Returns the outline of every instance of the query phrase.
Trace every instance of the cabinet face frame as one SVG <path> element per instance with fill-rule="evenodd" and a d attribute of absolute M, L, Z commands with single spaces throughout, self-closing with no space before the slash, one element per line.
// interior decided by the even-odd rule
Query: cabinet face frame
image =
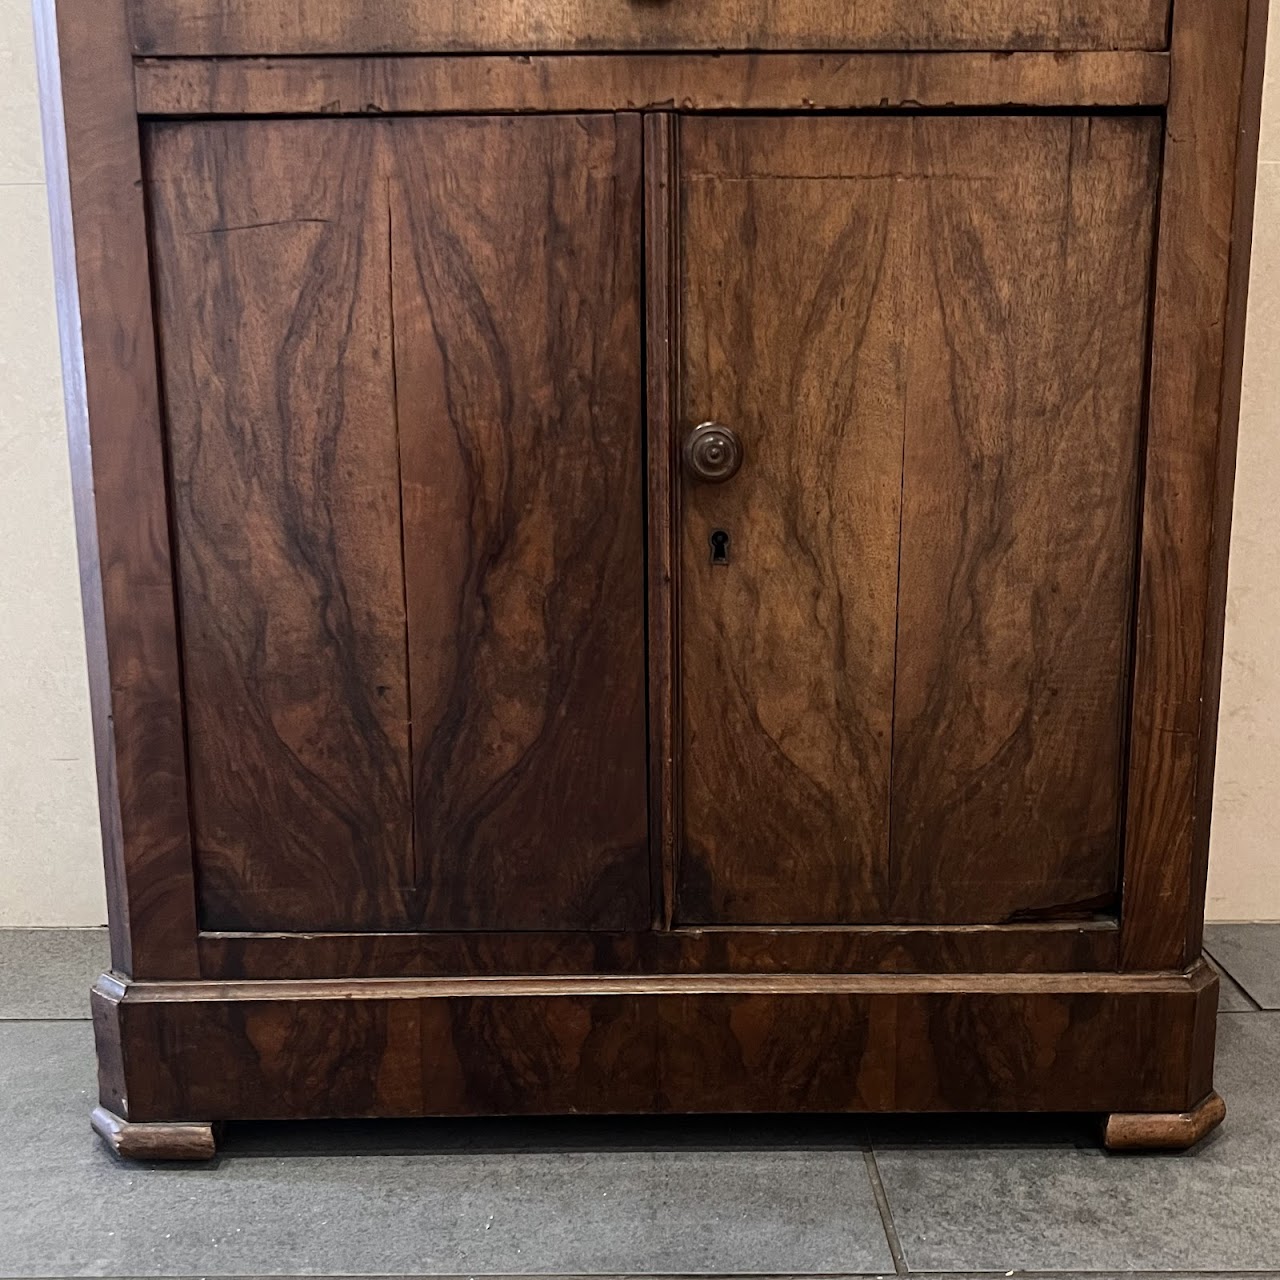
<path fill-rule="evenodd" d="M 673 85 L 658 72 L 678 73 L 666 105 L 706 110 L 807 108 L 806 76 L 827 86 L 820 105 L 832 107 L 1160 107 L 1167 84 L 1167 119 L 1156 273 L 1133 681 L 1119 965 L 1130 970 L 1184 969 L 1197 958 L 1201 939 L 1254 170 L 1266 19 L 1266 0 L 1175 0 L 1170 53 L 1009 55 L 1003 80 L 983 82 L 991 54 L 867 54 L 839 60 L 745 54 L 728 59 L 706 89 L 695 61 L 678 55 L 631 74 L 623 58 L 576 70 L 560 59 L 336 59 L 333 69 L 356 93 L 374 76 L 399 111 L 564 110 L 604 98 L 619 110 L 654 105 Z M 137 978 L 192 979 L 202 974 L 188 812 L 179 648 L 164 480 L 164 450 L 139 141 L 139 105 L 152 114 L 322 112 L 330 103 L 306 98 L 305 77 L 267 76 L 263 63 L 135 64 L 126 0 L 102 0 L 90 10 L 70 0 L 37 0 L 36 11 L 66 388 L 115 970 Z M 671 787 L 662 781 L 672 746 L 658 718 L 652 753 L 659 764 L 651 794 L 667 825 L 655 824 L 655 843 L 670 849 Z M 646 122 L 646 159 L 671 149 L 672 116 Z M 669 458 L 670 411 L 650 408 L 650 448 Z M 670 321 L 670 301 L 650 289 L 650 335 Z M 669 195 L 657 183 L 646 198 L 648 221 L 659 227 Z M 662 531 L 654 521 L 650 574 L 662 577 Z M 662 403 L 658 367 L 650 368 L 651 407 Z M 650 474 L 651 503 L 664 485 L 661 463 Z M 653 699 L 664 698 L 660 652 L 658 664 Z"/>

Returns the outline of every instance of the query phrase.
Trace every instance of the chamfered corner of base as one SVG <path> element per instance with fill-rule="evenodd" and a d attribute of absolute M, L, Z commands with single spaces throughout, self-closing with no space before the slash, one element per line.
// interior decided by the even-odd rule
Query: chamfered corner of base
<path fill-rule="evenodd" d="M 1115 1151 L 1146 1150 L 1188 1150 L 1199 1143 L 1225 1119 L 1226 1109 L 1224 1100 L 1215 1092 L 1211 1092 L 1197 1107 L 1188 1112 L 1144 1113 L 1112 1113 L 1106 1120 L 1104 1143 L 1107 1149 Z"/>
<path fill-rule="evenodd" d="M 91 1114 L 91 1126 L 116 1154 L 126 1159 L 178 1161 L 199 1161 L 212 1159 L 216 1153 L 216 1142 L 213 1124 L 200 1122 L 172 1122 L 132 1123 L 99 1105 Z"/>

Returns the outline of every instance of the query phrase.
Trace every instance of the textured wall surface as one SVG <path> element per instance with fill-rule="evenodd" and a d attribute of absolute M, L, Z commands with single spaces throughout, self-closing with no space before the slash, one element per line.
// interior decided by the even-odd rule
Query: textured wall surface
<path fill-rule="evenodd" d="M 0 0 L 0 925 L 95 925 L 105 918 L 89 721 L 60 383 L 29 0 Z M 1208 913 L 1218 919 L 1280 919 L 1280 516 L 1280 0 L 1274 0 L 1262 149 L 1231 575 Z"/>

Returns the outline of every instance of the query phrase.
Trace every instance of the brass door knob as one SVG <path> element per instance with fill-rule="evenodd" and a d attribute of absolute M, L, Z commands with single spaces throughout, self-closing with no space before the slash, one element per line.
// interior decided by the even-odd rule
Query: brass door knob
<path fill-rule="evenodd" d="M 686 439 L 683 451 L 686 466 L 693 477 L 707 483 L 721 483 L 733 477 L 743 463 L 744 452 L 741 440 L 731 427 L 709 420 L 693 428 Z"/>

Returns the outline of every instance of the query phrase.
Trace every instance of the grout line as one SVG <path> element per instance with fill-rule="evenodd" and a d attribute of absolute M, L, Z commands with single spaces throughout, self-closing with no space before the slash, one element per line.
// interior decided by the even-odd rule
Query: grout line
<path fill-rule="evenodd" d="M 1234 976 L 1223 962 L 1206 945 L 1204 949 L 1209 958 L 1222 976 L 1238 990 L 1252 1006 L 1252 1011 L 1263 1012 L 1261 1005 L 1252 995 L 1241 981 Z M 1236 1010 L 1227 1012 L 1245 1012 L 1242 1010 Z M 1219 1012 L 1225 1012 L 1220 1008 Z"/>
<path fill-rule="evenodd" d="M 13 1016 L 0 1014 L 0 1026 L 7 1024 L 59 1023 L 92 1022 L 92 1014 L 86 1013 L 75 1015 L 23 1015 Z"/>
<path fill-rule="evenodd" d="M 755 1280 L 867 1280 L 882 1273 L 870 1272 L 646 1272 L 631 1271 L 571 1272 L 487 1273 L 391 1273 L 335 1272 L 323 1274 L 278 1273 L 270 1277 L 256 1277 L 242 1274 L 219 1277 L 219 1280 L 743 1280 L 744 1274 Z M 1236 1280 L 1275 1280 L 1280 1271 L 1220 1271 L 1200 1269 L 1190 1273 L 1182 1271 L 1015 1271 L 934 1271 L 909 1273 L 920 1280 L 956 1280 L 979 1277 L 1003 1278 L 1013 1273 L 1021 1280 L 1065 1280 L 1069 1277 L 1092 1277 L 1096 1280 L 1171 1280 L 1173 1276 L 1220 1277 Z M 197 1273 L 154 1276 L 149 1280 L 197 1280 Z M 131 1280 L 131 1277 L 105 1276 L 97 1280 Z M 30 1280 L 65 1280 L 61 1277 L 26 1277 Z"/>
<path fill-rule="evenodd" d="M 892 1213 L 873 1150 L 869 1148 L 864 1153 L 864 1161 L 875 1200 L 897 1276 L 909 1273 L 903 1248 L 894 1223 Z"/>
<path fill-rule="evenodd" d="M 278 1273 L 267 1278 L 242 1274 L 222 1276 L 217 1280 L 743 1280 L 744 1274 L 755 1280 L 868 1280 L 879 1272 L 763 1272 L 757 1273 L 727 1272 L 642 1272 L 633 1270 L 589 1273 L 573 1272 L 487 1273 L 373 1273 L 359 1272 L 305 1273 Z M 1222 1277 L 1237 1280 L 1275 1280 L 1280 1271 L 1220 1271 L 1200 1269 L 1190 1273 L 1183 1271 L 1073 1271 L 934 1271 L 910 1273 L 919 1280 L 959 1280 L 963 1278 L 985 1277 L 1000 1278 L 1014 1273 L 1021 1280 L 1066 1280 L 1070 1277 L 1087 1276 L 1099 1280 L 1171 1280 L 1173 1276 Z M 151 1276 L 148 1280 L 197 1280 L 197 1273 Z M 66 1280 L 57 1276 L 31 1276 L 24 1280 Z M 132 1277 L 104 1276 L 96 1280 L 132 1280 Z"/>
<path fill-rule="evenodd" d="M 508 1272 L 404 1273 L 360 1272 L 295 1273 L 283 1272 L 264 1277 L 241 1273 L 217 1276 L 215 1280 L 745 1280 L 833 1280 L 885 1280 L 883 1273 L 872 1271 L 830 1272 L 826 1271 L 790 1272 L 773 1270 L 760 1272 L 682 1271 L 643 1271 L 634 1269 L 591 1272 L 571 1271 Z M 168 1273 L 149 1276 L 146 1280 L 207 1280 L 209 1273 Z M 67 1280 L 66 1276 L 7 1276 L 0 1272 L 0 1280 Z M 1127 1273 L 1098 1273 L 1099 1277 L 1116 1275 L 1117 1280 L 1127 1280 L 1131 1276 L 1142 1278 L 1143 1272 Z M 136 1280 L 134 1276 L 103 1275 L 93 1280 Z M 1280 1273 L 1221 1273 L 1243 1276 L 1256 1275 L 1271 1278 Z M 940 1273 L 928 1273 L 940 1277 L 948 1275 L 980 1275 L 988 1273 Z M 1033 1277 L 1036 1273 L 1020 1272 L 1019 1276 Z M 1005 1272 L 992 1272 L 992 1276 L 1004 1277 Z M 1196 1276 L 1216 1273 L 1196 1272 Z"/>

